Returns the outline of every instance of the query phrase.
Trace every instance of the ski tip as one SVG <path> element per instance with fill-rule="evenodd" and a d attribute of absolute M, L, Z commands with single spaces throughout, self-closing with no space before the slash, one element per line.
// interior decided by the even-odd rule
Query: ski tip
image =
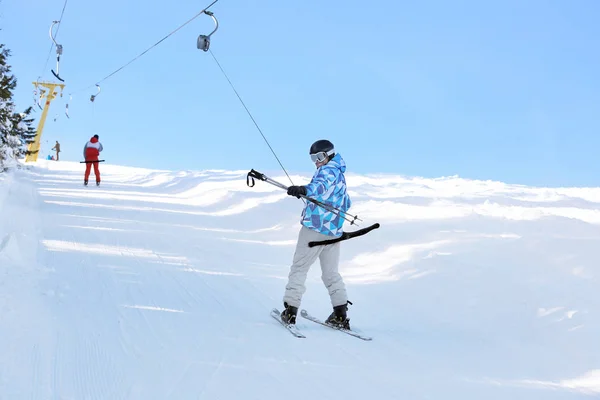
<path fill-rule="evenodd" d="M 306 336 L 301 333 L 295 325 L 292 325 L 284 323 L 281 318 L 279 310 L 275 308 L 274 307 L 271 311 L 271 316 L 275 319 L 286 329 L 294 336 L 298 338 L 306 338 Z"/>
<path fill-rule="evenodd" d="M 308 314 L 308 312 L 303 308 L 300 313 L 302 317 L 303 317 L 314 322 L 330 328 L 334 330 L 340 331 L 345 333 L 351 336 L 367 341 L 373 340 L 373 338 L 368 336 L 363 335 L 360 331 L 349 329 L 344 329 L 334 326 L 323 321 Z"/>

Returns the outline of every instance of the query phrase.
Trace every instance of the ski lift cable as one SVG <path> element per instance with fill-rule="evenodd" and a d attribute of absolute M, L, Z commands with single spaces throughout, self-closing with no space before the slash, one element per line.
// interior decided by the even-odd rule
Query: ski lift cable
<path fill-rule="evenodd" d="M 144 55 L 181 29 L 188 24 L 207 11 L 211 7 L 220 0 L 215 0 L 206 7 L 184 23 L 168 34 L 157 42 L 117 69 L 94 84 L 88 86 L 82 89 L 73 92 L 71 93 L 76 93 L 98 86 L 102 82 L 103 82 L 119 72 Z"/>
<path fill-rule="evenodd" d="M 60 17 L 58 21 L 58 26 L 55 33 L 54 38 L 56 38 L 60 29 L 60 24 L 62 21 L 64 14 L 68 1 L 69 0 L 65 0 L 61 13 Z M 42 76 L 46 70 L 49 60 L 52 54 L 52 51 L 54 47 L 54 42 L 53 42 L 50 47 L 47 58 L 44 65 L 42 72 L 39 76 Z"/>
<path fill-rule="evenodd" d="M 287 171 L 273 149 L 263 133 L 261 129 L 251 113 L 244 102 L 230 79 L 217 59 L 212 50 L 208 49 L 209 52 L 215 61 L 221 71 L 229 83 L 234 92 L 256 127 L 273 154 L 286 175 L 292 184 L 293 186 L 294 184 L 292 180 Z"/>
<path fill-rule="evenodd" d="M 54 37 L 55 39 L 58 35 L 60 29 L 60 25 L 62 21 L 64 13 L 65 10 L 68 2 L 68 0 L 65 0 L 62 11 L 61 10 L 61 15 L 58 21 L 59 26 L 57 27 L 56 32 L 54 35 Z"/>

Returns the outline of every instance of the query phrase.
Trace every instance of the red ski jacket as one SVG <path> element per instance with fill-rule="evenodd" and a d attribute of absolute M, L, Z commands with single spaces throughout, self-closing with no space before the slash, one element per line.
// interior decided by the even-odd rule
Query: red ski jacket
<path fill-rule="evenodd" d="M 103 149 L 103 147 L 96 137 L 92 137 L 89 142 L 88 141 L 84 147 L 83 153 L 85 161 L 94 161 L 98 160 L 100 153 Z"/>

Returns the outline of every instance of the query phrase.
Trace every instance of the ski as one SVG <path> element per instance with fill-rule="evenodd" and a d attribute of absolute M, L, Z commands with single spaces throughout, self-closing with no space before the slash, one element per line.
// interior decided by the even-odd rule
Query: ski
<path fill-rule="evenodd" d="M 293 335 L 298 338 L 306 338 L 299 330 L 295 325 L 292 325 L 284 323 L 281 318 L 280 315 L 281 314 L 278 309 L 274 308 L 271 311 L 270 315 L 276 320 Z"/>
<path fill-rule="evenodd" d="M 332 325 L 328 324 L 321 320 L 311 315 L 305 310 L 303 309 L 300 314 L 304 318 L 311 321 L 316 323 L 330 328 L 336 330 L 343 332 L 347 334 L 366 341 L 371 341 L 372 337 L 365 336 L 355 331 L 350 330 L 336 327 Z"/>

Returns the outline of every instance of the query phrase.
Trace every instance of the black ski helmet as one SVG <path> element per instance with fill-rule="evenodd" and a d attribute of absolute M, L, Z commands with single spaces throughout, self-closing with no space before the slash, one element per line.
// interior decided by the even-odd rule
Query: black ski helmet
<path fill-rule="evenodd" d="M 323 140 L 325 139 L 321 140 L 318 140 L 311 145 L 310 149 L 309 154 L 316 154 L 320 152 L 324 152 L 327 153 L 334 150 L 334 145 L 328 140 Z"/>
<path fill-rule="evenodd" d="M 335 154 L 335 149 L 332 143 L 328 140 L 323 139 L 315 141 L 310 148 L 310 152 L 309 150 L 310 157 L 314 162 L 319 161 L 324 161 L 327 159 L 331 160 Z M 323 152 L 326 156 L 321 156 Z"/>

